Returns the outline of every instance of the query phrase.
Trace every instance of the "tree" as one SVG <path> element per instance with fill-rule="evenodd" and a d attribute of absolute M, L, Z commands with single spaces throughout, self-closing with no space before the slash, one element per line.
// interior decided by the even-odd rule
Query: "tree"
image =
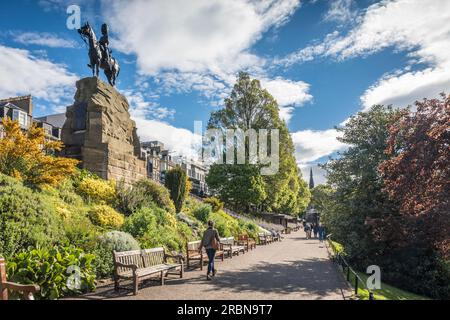
<path fill-rule="evenodd" d="M 381 241 L 373 234 L 374 228 L 370 221 L 384 217 L 391 217 L 399 214 L 396 207 L 382 190 L 383 186 L 383 181 L 378 169 L 379 164 L 388 158 L 385 152 L 390 125 L 396 120 L 401 112 L 390 106 L 377 105 L 365 112 L 360 112 L 349 120 L 344 127 L 338 129 L 342 136 L 339 140 L 348 145 L 348 149 L 340 153 L 337 158 L 329 161 L 324 167 L 327 172 L 328 183 L 336 191 L 332 193 L 332 210 L 326 213 L 327 227 L 334 236 L 335 240 L 343 244 L 352 263 L 363 271 L 369 265 L 374 263 L 374 258 L 385 254 L 389 249 L 385 241 Z"/>
<path fill-rule="evenodd" d="M 169 190 L 171 199 L 174 203 L 177 213 L 181 212 L 188 190 L 188 182 L 186 173 L 181 167 L 177 166 L 177 167 L 167 172 L 165 181 L 165 185 Z"/>
<path fill-rule="evenodd" d="M 38 186 L 49 185 L 56 185 L 75 172 L 78 161 L 73 159 L 65 158 L 54 156 L 54 153 L 62 150 L 63 146 L 62 142 L 58 141 L 50 141 L 46 139 L 44 130 L 33 125 L 26 133 L 22 131 L 18 122 L 10 120 L 9 118 L 3 118 L 3 125 L 5 136 L 0 141 L 0 172 L 18 179 L 26 183 Z"/>
<path fill-rule="evenodd" d="M 379 166 L 385 182 L 385 190 L 391 199 L 398 204 L 403 221 L 409 221 L 403 224 L 409 236 L 401 241 L 420 242 L 430 245 L 448 259 L 450 255 L 450 216 L 449 212 L 450 204 L 449 196 L 450 192 L 450 168 L 449 164 L 450 154 L 450 133 L 449 129 L 450 119 L 450 96 L 442 95 L 442 99 L 423 100 L 422 102 L 416 102 L 417 111 L 412 113 L 403 113 L 395 123 L 389 129 L 390 134 L 386 151 L 389 158 Z"/>
<path fill-rule="evenodd" d="M 212 113 L 208 127 L 221 130 L 224 135 L 227 129 L 240 129 L 244 131 L 251 129 L 278 129 L 280 141 L 279 150 L 279 169 L 277 174 L 257 177 L 249 167 L 261 168 L 262 164 L 251 164 L 247 157 L 245 169 L 236 169 L 236 171 L 244 171 L 250 174 L 254 180 L 251 186 L 255 187 L 255 195 L 251 204 L 261 208 L 266 211 L 276 211 L 281 213 L 298 214 L 304 206 L 305 199 L 300 197 L 305 193 L 300 191 L 302 180 L 294 155 L 295 151 L 291 136 L 286 125 L 279 117 L 279 108 L 276 101 L 267 90 L 263 89 L 259 81 L 251 78 L 247 73 L 240 73 L 237 81 L 229 97 L 225 101 L 225 108 Z M 229 174 L 233 175 L 233 169 L 217 169 L 214 173 L 213 181 L 223 181 L 230 178 Z M 223 186 L 214 191 L 225 201 L 230 196 L 220 194 L 228 191 Z M 246 138 L 245 141 L 239 141 L 240 145 L 245 146 L 246 154 L 249 154 L 249 143 Z M 233 193 L 238 194 L 240 185 L 229 186 L 233 188 Z M 248 194 L 253 191 L 241 188 L 242 193 Z M 218 174 L 225 174 L 219 178 Z M 260 192 L 263 187 L 265 192 Z M 247 183 L 245 187 L 251 187 Z M 260 184 L 259 180 L 265 182 Z M 238 205 L 242 207 L 242 202 Z"/>
<path fill-rule="evenodd" d="M 251 165 L 239 165 L 214 164 L 210 168 L 206 181 L 211 190 L 224 202 L 229 206 L 238 211 L 250 211 L 252 207 L 259 205 L 266 198 L 265 184 L 258 167 Z"/>

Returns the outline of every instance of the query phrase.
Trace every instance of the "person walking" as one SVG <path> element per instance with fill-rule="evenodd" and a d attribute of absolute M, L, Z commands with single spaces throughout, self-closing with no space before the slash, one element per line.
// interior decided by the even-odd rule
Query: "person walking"
<path fill-rule="evenodd" d="M 323 225 L 321 224 L 323 223 L 319 223 L 318 230 L 319 237 L 319 241 L 322 243 L 324 241 L 325 235 L 325 229 Z"/>
<path fill-rule="evenodd" d="M 206 279 L 211 281 L 211 275 L 215 276 L 217 271 L 215 268 L 214 263 L 216 252 L 219 248 L 220 244 L 220 237 L 218 231 L 214 227 L 214 222 L 210 220 L 208 223 L 208 229 L 204 232 L 202 240 L 199 249 L 200 250 L 205 247 L 208 258 L 208 266 Z"/>
<path fill-rule="evenodd" d="M 314 238 L 316 238 L 317 240 L 318 234 L 318 229 L 319 229 L 317 224 L 314 224 L 313 228 Z"/>

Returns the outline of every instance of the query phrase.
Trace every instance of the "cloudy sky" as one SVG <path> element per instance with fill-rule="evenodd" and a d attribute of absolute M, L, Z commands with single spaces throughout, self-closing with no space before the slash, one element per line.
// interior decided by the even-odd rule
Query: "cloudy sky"
<path fill-rule="evenodd" d="M 335 128 L 357 112 L 378 103 L 406 106 L 423 97 L 434 97 L 450 88 L 450 1 L 446 0 L 226 0 L 96 0 L 18 0 L 0 2 L 0 98 L 30 94 L 34 97 L 36 116 L 61 112 L 73 102 L 75 80 L 89 76 L 86 47 L 75 30 L 66 29 L 67 7 L 72 4 L 80 5 L 83 22 L 89 20 L 99 35 L 101 22 L 109 22 L 113 50 L 122 67 L 118 88 L 130 100 L 132 117 L 136 120 L 141 140 L 159 139 L 178 153 L 188 153 L 195 120 L 207 122 L 210 112 L 221 107 L 239 71 L 246 71 L 261 80 L 262 85 L 278 100 L 282 117 L 287 121 L 295 143 L 298 163 L 306 178 L 310 167 L 314 168 L 317 182 L 323 182 L 323 173 L 316 166 L 347 147 L 337 141 Z"/>

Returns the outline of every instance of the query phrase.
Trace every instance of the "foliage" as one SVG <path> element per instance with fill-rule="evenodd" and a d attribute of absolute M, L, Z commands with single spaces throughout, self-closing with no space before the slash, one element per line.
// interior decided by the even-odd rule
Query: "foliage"
<path fill-rule="evenodd" d="M 203 203 L 211 205 L 212 210 L 215 212 L 222 210 L 224 206 L 224 203 L 217 198 L 215 197 L 211 197 L 204 199 Z"/>
<path fill-rule="evenodd" d="M 53 153 L 62 150 L 63 144 L 58 141 L 47 141 L 44 130 L 33 125 L 26 133 L 22 132 L 19 123 L 8 118 L 3 119 L 4 138 L 0 139 L 0 172 L 7 175 L 14 177 L 28 184 L 40 186 L 45 185 L 56 185 L 75 172 L 78 161 L 73 159 L 58 157 L 52 155 Z"/>
<path fill-rule="evenodd" d="M 43 248 L 30 248 L 26 251 L 19 253 L 7 261 L 8 277 L 10 281 L 25 284 L 38 284 L 41 289 L 37 296 L 40 299 L 57 299 L 69 295 L 84 293 L 95 289 L 95 275 L 92 262 L 95 256 L 89 254 L 85 254 L 83 250 L 71 246 L 66 247 L 54 247 L 49 249 Z M 79 282 L 74 281 L 79 275 Z M 74 267 L 79 269 L 74 273 Z"/>
<path fill-rule="evenodd" d="M 114 180 L 106 181 L 102 179 L 90 177 L 86 177 L 81 181 L 79 183 L 76 190 L 86 201 L 94 203 L 105 204 L 113 204 L 115 200 L 116 196 L 116 184 Z"/>
<path fill-rule="evenodd" d="M 206 224 L 208 221 L 212 212 L 212 207 L 208 204 L 203 205 L 199 206 L 192 211 L 192 215 L 198 220 Z"/>
<path fill-rule="evenodd" d="M 285 122 L 280 119 L 278 105 L 276 101 L 267 90 L 263 89 L 259 81 L 251 78 L 247 73 L 241 73 L 230 95 L 225 101 L 225 108 L 212 113 L 207 127 L 220 130 L 225 137 L 227 129 L 239 129 L 245 132 L 251 129 L 279 129 L 279 167 L 276 174 L 261 176 L 259 171 L 266 165 L 260 164 L 252 164 L 254 159 L 246 159 L 245 164 L 223 165 L 214 165 L 207 178 L 208 184 L 215 194 L 229 206 L 238 211 L 250 211 L 251 207 L 258 208 L 268 211 L 276 211 L 281 213 L 298 214 L 305 209 L 309 202 L 308 193 L 302 181 L 301 174 L 298 168 L 294 154 L 295 150 L 292 139 Z M 237 141 L 238 145 L 245 147 L 246 155 L 249 154 L 250 146 L 248 139 Z"/>
<path fill-rule="evenodd" d="M 112 252 L 113 250 L 119 252 L 135 250 L 139 250 L 140 246 L 138 242 L 129 234 L 124 232 L 116 231 L 110 231 L 100 236 L 96 241 L 96 245 L 92 251 L 96 258 L 94 262 L 95 269 L 98 277 L 103 278 L 111 277 L 113 272 L 113 259 Z"/>
<path fill-rule="evenodd" d="M 26 187 L 20 182 L 13 178 L 0 174 L 0 253 L 8 258 L 14 255 L 19 251 L 30 246 L 45 246 L 60 242 L 64 240 L 64 233 L 62 227 L 62 218 L 48 204 L 40 193 Z"/>
<path fill-rule="evenodd" d="M 405 143 L 410 132 L 413 136 L 429 127 L 420 120 L 415 126 L 414 115 L 409 115 L 409 110 L 397 110 L 391 107 L 375 106 L 366 112 L 362 112 L 351 118 L 343 128 L 339 129 L 343 134 L 341 141 L 349 145 L 348 149 L 326 165 L 328 181 L 334 191 L 327 190 L 313 191 L 313 201 L 317 201 L 321 192 L 326 192 L 329 200 L 324 201 L 321 218 L 336 241 L 344 245 L 350 263 L 360 270 L 364 270 L 369 265 L 378 265 L 383 271 L 383 280 L 405 290 L 438 298 L 449 297 L 450 274 L 448 264 L 430 245 L 429 237 L 416 232 L 421 230 L 411 217 L 403 212 L 402 196 L 410 194 L 413 181 L 420 188 L 421 179 L 411 180 L 400 188 L 395 178 L 409 179 L 429 169 L 429 175 L 433 171 L 423 163 L 420 168 L 408 169 L 406 164 L 420 162 L 421 157 L 426 155 L 431 164 L 433 157 L 433 148 L 438 147 L 440 143 L 433 144 L 424 137 L 415 141 L 420 145 L 417 154 L 429 149 L 416 159 L 412 153 L 400 155 L 402 151 L 409 152 L 416 148 Z M 401 163 L 400 167 L 392 165 L 392 156 L 400 156 Z M 395 144 L 398 149 L 392 150 L 400 154 L 391 154 L 389 148 Z M 379 168 L 382 163 L 386 164 L 380 168 L 388 170 L 381 175 Z M 385 186 L 391 191 L 390 197 L 384 191 Z M 429 228 L 423 231 L 425 235 L 433 231 Z M 439 123 L 439 119 L 435 119 L 429 123 Z M 429 116 L 421 115 L 419 117 L 425 119 Z M 429 113 L 424 109 L 418 112 Z M 403 129 L 396 132 L 398 126 Z M 400 197 L 392 196 L 398 193 Z"/>
<path fill-rule="evenodd" d="M 171 213 L 175 213 L 175 208 L 174 204 L 171 199 L 169 191 L 163 186 L 154 181 L 147 179 L 143 179 L 133 184 L 133 192 L 142 192 L 149 200 L 151 202 L 155 204 L 159 207 Z M 148 206 L 146 202 L 146 206 Z"/>
<path fill-rule="evenodd" d="M 450 220 L 449 213 L 450 168 L 449 164 L 450 154 L 450 133 L 449 129 L 450 117 L 450 96 L 442 95 L 442 100 L 435 99 L 416 102 L 417 111 L 412 113 L 403 113 L 399 119 L 390 128 L 390 134 L 386 151 L 389 158 L 379 166 L 385 182 L 385 189 L 392 200 L 399 204 L 403 230 L 399 233 L 398 242 L 424 242 L 439 250 L 446 258 L 450 258 Z"/>
<path fill-rule="evenodd" d="M 142 247 L 150 248 L 163 246 L 170 250 L 174 250 L 181 251 L 183 248 L 186 241 L 191 238 L 192 233 L 186 224 L 177 220 L 173 215 L 160 208 L 153 206 L 154 207 L 140 209 L 127 218 L 123 230 L 131 234 L 138 239 Z"/>
<path fill-rule="evenodd" d="M 120 228 L 124 223 L 124 216 L 112 208 L 106 205 L 94 205 L 89 212 L 89 217 L 94 224 L 101 227 L 110 228 Z"/>
<path fill-rule="evenodd" d="M 266 197 L 265 184 L 258 167 L 254 165 L 239 165 L 213 164 L 210 168 L 208 175 L 206 179 L 209 187 L 214 193 L 218 195 L 220 199 L 232 208 L 241 211 L 246 210 L 250 210 L 250 207 L 259 205 Z"/>
<path fill-rule="evenodd" d="M 135 187 L 133 188 L 127 187 L 123 181 L 119 181 L 116 186 L 116 208 L 127 216 L 144 207 L 151 206 L 152 202 L 152 198 L 147 195 L 144 188 Z"/>
<path fill-rule="evenodd" d="M 329 193 L 331 202 L 323 209 L 321 217 L 325 223 L 329 233 L 333 234 L 336 241 L 344 245 L 349 256 L 350 262 L 358 268 L 363 269 L 374 262 L 373 258 L 381 256 L 384 252 L 385 245 L 376 241 L 371 225 L 367 223 L 371 219 L 375 219 L 381 216 L 392 216 L 397 214 L 396 207 L 382 191 L 383 182 L 377 168 L 380 162 L 388 158 L 384 151 L 387 145 L 388 128 L 401 112 L 391 107 L 375 106 L 366 112 L 361 112 L 351 118 L 344 127 L 337 129 L 343 134 L 339 140 L 349 146 L 347 150 L 339 154 L 339 157 L 328 162 L 325 167 L 327 172 L 328 182 L 336 192 Z M 318 191 L 313 201 L 317 201 Z M 320 191 L 324 191 L 323 187 L 318 187 Z"/>
<path fill-rule="evenodd" d="M 167 172 L 165 180 L 165 186 L 169 189 L 170 195 L 175 207 L 177 213 L 181 212 L 186 196 L 188 195 L 187 190 L 188 179 L 185 171 L 181 167 L 177 166 L 177 167 Z"/>

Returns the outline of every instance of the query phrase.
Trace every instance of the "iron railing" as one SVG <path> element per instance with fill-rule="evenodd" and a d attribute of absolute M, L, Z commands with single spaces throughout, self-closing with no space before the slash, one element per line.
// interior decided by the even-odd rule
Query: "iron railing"
<path fill-rule="evenodd" d="M 331 233 L 327 238 L 328 243 L 331 248 L 334 254 L 333 259 L 337 264 L 341 266 L 343 272 L 346 277 L 347 282 L 351 284 L 354 291 L 355 295 L 358 295 L 359 285 L 361 282 L 369 294 L 369 300 L 375 300 L 374 295 L 372 290 L 367 287 L 366 283 L 354 270 L 349 264 L 341 253 L 336 248 L 331 238 Z M 351 282 L 351 274 L 353 274 L 354 278 Z"/>

